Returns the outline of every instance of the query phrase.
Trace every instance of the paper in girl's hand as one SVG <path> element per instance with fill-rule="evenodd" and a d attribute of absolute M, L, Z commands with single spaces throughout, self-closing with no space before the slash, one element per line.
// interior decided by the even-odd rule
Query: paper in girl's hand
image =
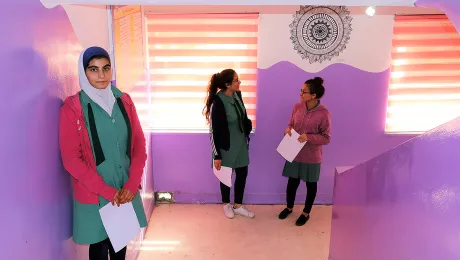
<path fill-rule="evenodd" d="M 217 170 L 214 165 L 213 168 L 213 170 L 216 177 L 224 184 L 229 187 L 233 186 L 232 185 L 232 177 L 233 169 L 228 167 L 223 166 L 222 165 L 220 170 Z"/>
<path fill-rule="evenodd" d="M 288 134 L 286 134 L 277 148 L 277 150 L 283 158 L 292 163 L 292 162 L 301 150 L 306 143 L 307 142 L 301 143 L 298 140 L 298 139 L 300 135 L 294 130 L 292 128 L 290 137 Z"/>

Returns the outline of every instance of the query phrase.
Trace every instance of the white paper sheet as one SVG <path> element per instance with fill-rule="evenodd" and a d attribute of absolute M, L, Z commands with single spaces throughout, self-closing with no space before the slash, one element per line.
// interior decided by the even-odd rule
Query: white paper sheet
<path fill-rule="evenodd" d="M 232 185 L 232 172 L 233 172 L 232 168 L 221 166 L 221 168 L 218 172 L 214 165 L 213 169 L 215 176 L 224 184 L 229 187 L 233 186 Z"/>
<path fill-rule="evenodd" d="M 301 143 L 298 141 L 299 135 L 295 130 L 291 130 L 291 137 L 287 134 L 286 134 L 277 148 L 278 153 L 289 162 L 292 162 L 301 150 L 306 143 L 307 142 Z"/>
<path fill-rule="evenodd" d="M 116 253 L 129 244 L 131 240 L 138 236 L 141 230 L 135 211 L 131 202 L 120 205 L 119 208 L 115 203 L 115 207 L 110 203 L 109 203 L 100 209 L 100 213 L 102 221 L 106 231 Z"/>

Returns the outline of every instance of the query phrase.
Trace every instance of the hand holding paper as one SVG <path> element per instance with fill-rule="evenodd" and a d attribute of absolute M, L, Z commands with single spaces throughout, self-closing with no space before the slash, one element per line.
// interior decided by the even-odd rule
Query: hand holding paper
<path fill-rule="evenodd" d="M 303 134 L 299 136 L 298 140 L 301 144 L 302 143 L 306 142 L 308 138 L 307 134 Z"/>
<path fill-rule="evenodd" d="M 233 186 L 232 185 L 232 177 L 233 169 L 228 167 L 223 166 L 222 165 L 218 171 L 214 165 L 213 169 L 215 176 L 224 184 L 229 187 Z"/>
<path fill-rule="evenodd" d="M 300 143 L 298 139 L 299 139 L 300 136 L 295 130 L 291 129 L 291 135 L 287 134 L 286 134 L 277 148 L 277 150 L 283 158 L 285 158 L 287 161 L 292 162 L 301 150 L 306 143 L 307 142 Z"/>
<path fill-rule="evenodd" d="M 292 135 L 291 130 L 292 130 L 290 127 L 285 130 L 284 135 L 288 135 L 291 136 Z"/>
<path fill-rule="evenodd" d="M 221 167 L 222 160 L 214 160 L 214 166 L 218 171 L 222 168 Z"/>

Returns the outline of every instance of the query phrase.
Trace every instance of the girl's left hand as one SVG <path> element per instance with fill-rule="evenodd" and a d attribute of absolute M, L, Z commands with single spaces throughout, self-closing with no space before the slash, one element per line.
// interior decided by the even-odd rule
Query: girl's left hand
<path fill-rule="evenodd" d="M 306 142 L 308 138 L 307 139 L 307 134 L 303 134 L 299 136 L 298 140 L 301 144 L 302 143 Z"/>
<path fill-rule="evenodd" d="M 135 195 L 130 191 L 127 189 L 123 188 L 121 191 L 121 193 L 119 195 L 119 200 L 120 204 L 124 204 L 132 201 Z"/>

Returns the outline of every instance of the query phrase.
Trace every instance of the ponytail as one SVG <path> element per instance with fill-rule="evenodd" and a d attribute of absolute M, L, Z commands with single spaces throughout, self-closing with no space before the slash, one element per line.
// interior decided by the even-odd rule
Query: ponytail
<path fill-rule="evenodd" d="M 208 123 L 210 122 L 210 109 L 219 88 L 220 80 L 220 73 L 216 73 L 211 77 L 207 91 L 207 96 L 205 102 L 205 106 L 203 110 L 203 114 L 204 114 Z"/>
<path fill-rule="evenodd" d="M 209 123 L 210 121 L 210 109 L 216 95 L 219 89 L 223 90 L 224 92 L 227 88 L 227 86 L 232 84 L 234 76 L 236 72 L 232 69 L 225 69 L 218 73 L 215 74 L 211 77 L 207 91 L 207 96 L 205 102 L 205 106 L 203 110 L 203 113 L 206 117 L 207 122 Z"/>

